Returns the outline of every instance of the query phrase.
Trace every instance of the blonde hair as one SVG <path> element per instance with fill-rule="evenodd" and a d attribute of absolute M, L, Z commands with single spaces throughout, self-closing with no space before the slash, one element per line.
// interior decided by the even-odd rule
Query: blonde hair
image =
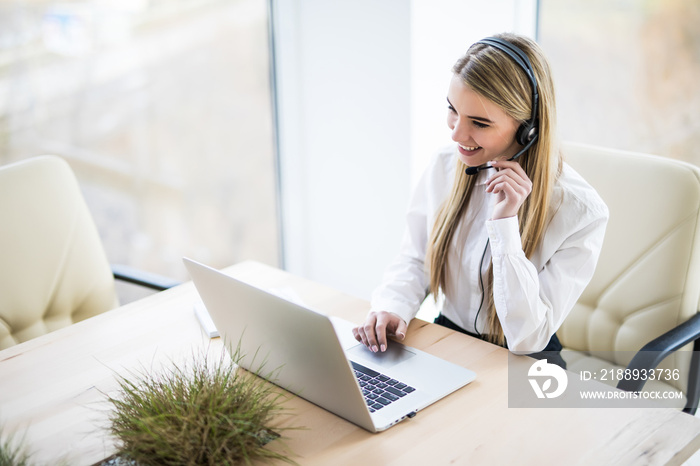
<path fill-rule="evenodd" d="M 537 113 L 538 140 L 518 160 L 532 183 L 532 191 L 520 208 L 518 214 L 522 245 L 525 255 L 529 258 L 540 243 L 545 231 L 553 184 L 561 169 L 561 158 L 555 142 L 556 116 L 554 89 L 549 65 L 540 47 L 533 40 L 514 34 L 501 34 L 495 36 L 520 48 L 529 58 L 538 85 L 539 101 Z M 509 115 L 521 123 L 530 119 L 532 106 L 532 85 L 525 72 L 512 58 L 493 46 L 476 43 L 457 61 L 452 70 L 455 75 L 461 77 L 466 85 L 478 94 L 493 102 Z M 428 244 L 426 263 L 430 273 L 430 290 L 436 298 L 440 290 L 445 290 L 447 285 L 447 264 L 450 246 L 460 221 L 469 204 L 470 197 L 477 177 L 465 174 L 463 163 L 458 160 L 454 183 L 448 196 L 438 211 Z M 488 293 L 486 304 L 488 319 L 488 340 L 496 344 L 505 345 L 505 338 L 493 304 L 492 293 Z M 493 277 L 492 265 L 489 268 L 485 292 L 492 289 Z"/>

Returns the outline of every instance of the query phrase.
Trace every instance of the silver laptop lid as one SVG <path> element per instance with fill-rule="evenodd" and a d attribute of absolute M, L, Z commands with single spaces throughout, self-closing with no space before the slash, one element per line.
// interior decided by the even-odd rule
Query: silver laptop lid
<path fill-rule="evenodd" d="M 337 338 L 331 322 L 327 316 L 290 302 L 228 276 L 212 268 L 185 258 L 184 262 L 213 321 L 228 347 L 240 346 L 243 357 L 240 363 L 242 367 L 264 377 L 273 372 L 275 384 L 370 431 L 376 430 L 350 365 Z"/>

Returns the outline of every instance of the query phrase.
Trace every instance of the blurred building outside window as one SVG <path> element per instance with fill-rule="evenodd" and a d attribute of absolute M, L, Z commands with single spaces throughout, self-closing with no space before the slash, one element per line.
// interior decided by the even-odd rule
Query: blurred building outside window
<path fill-rule="evenodd" d="M 539 0 L 539 30 L 538 39 L 551 61 L 557 94 L 559 132 L 562 139 L 665 156 L 700 165 L 700 80 L 700 0 Z"/>
<path fill-rule="evenodd" d="M 276 198 L 277 187 L 271 93 L 267 0 L 166 0 L 58 1 L 27 0 L 0 3 L 0 165 L 43 154 L 53 154 L 65 158 L 75 171 L 99 230 L 110 262 L 122 263 L 182 280 L 188 279 L 180 258 L 186 255 L 220 268 L 249 258 L 273 265 L 279 264 L 279 237 Z M 129 288 L 120 291 L 127 301 L 139 297 Z"/>

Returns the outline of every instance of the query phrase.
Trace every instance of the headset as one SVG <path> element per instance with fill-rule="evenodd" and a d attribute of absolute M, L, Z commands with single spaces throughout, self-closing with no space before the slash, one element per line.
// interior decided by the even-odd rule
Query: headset
<path fill-rule="evenodd" d="M 509 42 L 496 37 L 488 37 L 476 42 L 476 44 L 482 44 L 494 47 L 504 52 L 517 64 L 524 70 L 529 79 L 532 89 L 532 107 L 530 119 L 520 125 L 516 133 L 515 138 L 518 144 L 525 146 L 508 160 L 511 161 L 519 157 L 524 153 L 535 143 L 538 138 L 537 117 L 537 111 L 539 98 L 537 84 L 529 58 L 520 48 Z M 492 168 L 487 164 L 473 167 L 468 167 L 465 171 L 467 175 L 475 175 L 481 170 Z"/>

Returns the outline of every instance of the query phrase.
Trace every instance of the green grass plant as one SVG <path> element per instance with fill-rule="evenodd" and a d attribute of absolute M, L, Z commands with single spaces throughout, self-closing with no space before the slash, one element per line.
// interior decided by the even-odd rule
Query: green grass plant
<path fill-rule="evenodd" d="M 28 452 L 23 440 L 17 440 L 12 436 L 7 437 L 3 435 L 3 429 L 0 427 L 0 466 L 30 466 L 30 453 Z"/>
<path fill-rule="evenodd" d="M 273 422 L 286 411 L 280 404 L 280 394 L 272 385 L 251 373 L 237 367 L 241 357 L 238 349 L 230 352 L 231 358 L 224 351 L 220 358 L 213 362 L 204 355 L 192 357 L 192 361 L 181 364 L 174 363 L 160 371 L 143 371 L 125 376 L 117 376 L 120 389 L 118 394 L 107 397 L 113 408 L 110 417 L 110 432 L 118 441 L 118 456 L 139 465 L 224 465 L 249 464 L 263 460 L 283 460 L 289 463 L 294 463 L 286 454 L 279 452 L 287 449 L 283 446 L 274 449 L 266 448 L 266 444 L 280 436 L 278 432 L 288 429 L 277 426 L 273 428 Z"/>

